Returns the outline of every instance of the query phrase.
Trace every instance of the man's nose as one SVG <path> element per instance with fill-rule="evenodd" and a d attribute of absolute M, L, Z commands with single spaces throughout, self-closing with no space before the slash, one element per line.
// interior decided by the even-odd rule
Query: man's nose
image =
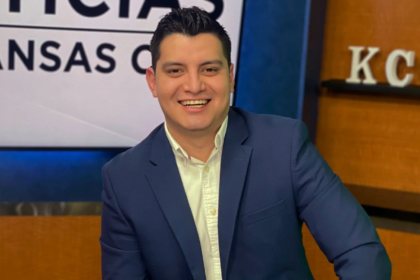
<path fill-rule="evenodd" d="M 205 89 L 205 85 L 204 83 L 198 74 L 190 74 L 186 76 L 186 80 L 184 84 L 184 90 L 193 94 L 197 94 L 201 92 Z"/>

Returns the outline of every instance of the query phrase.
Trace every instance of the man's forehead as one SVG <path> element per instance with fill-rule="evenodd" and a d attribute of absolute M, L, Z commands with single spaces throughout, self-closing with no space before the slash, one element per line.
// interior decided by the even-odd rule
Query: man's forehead
<path fill-rule="evenodd" d="M 195 36 L 187 36 L 179 33 L 175 33 L 168 36 L 161 42 L 160 49 L 160 56 L 182 54 L 192 54 L 189 52 L 213 52 L 222 55 L 224 50 L 220 41 L 215 35 L 207 33 L 202 33 Z"/>

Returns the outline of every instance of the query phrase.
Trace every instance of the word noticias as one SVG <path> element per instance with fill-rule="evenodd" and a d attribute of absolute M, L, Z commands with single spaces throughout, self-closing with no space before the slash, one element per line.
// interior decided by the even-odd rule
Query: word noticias
<path fill-rule="evenodd" d="M 373 76 L 369 63 L 369 62 L 374 56 L 380 52 L 380 48 L 376 47 L 367 47 L 368 53 L 362 61 L 361 58 L 362 54 L 366 47 L 360 46 L 350 46 L 349 48 L 352 52 L 353 57 L 352 58 L 351 74 L 350 78 L 346 79 L 346 83 L 373 85 L 377 84 L 377 80 Z M 413 78 L 413 74 L 408 74 L 402 79 L 400 79 L 397 72 L 398 64 L 401 59 L 404 59 L 408 67 L 413 67 L 415 60 L 415 51 L 408 51 L 401 49 L 396 49 L 390 53 L 387 59 L 385 70 L 387 79 L 389 84 L 394 87 L 405 87 L 411 84 Z M 362 70 L 365 77 L 364 81 L 361 79 L 359 74 Z"/>
<path fill-rule="evenodd" d="M 111 9 L 108 4 L 104 1 L 95 6 L 87 5 L 81 0 L 68 0 L 69 4 L 75 12 L 85 17 L 98 17 L 103 15 Z M 167 0 L 163 1 L 149 0 L 145 0 L 138 14 L 137 18 L 141 19 L 145 19 L 148 17 L 149 13 L 152 8 L 169 8 L 173 9 L 180 8 L 179 0 Z M 119 18 L 129 18 L 130 10 L 130 0 L 119 0 L 118 15 Z M 214 5 L 214 10 L 210 14 L 215 20 L 222 14 L 224 6 L 223 0 L 206 0 Z M 56 0 L 45 0 L 45 7 L 44 14 L 56 15 Z M 21 13 L 21 0 L 9 0 L 9 12 L 16 13 Z"/>

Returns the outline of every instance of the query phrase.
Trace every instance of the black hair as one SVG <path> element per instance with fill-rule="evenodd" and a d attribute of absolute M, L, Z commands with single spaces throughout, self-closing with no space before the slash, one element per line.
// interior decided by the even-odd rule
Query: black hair
<path fill-rule="evenodd" d="M 158 24 L 157 28 L 155 31 L 150 44 L 150 49 L 152 57 L 152 66 L 155 71 L 157 62 L 160 57 L 160 43 L 168 36 L 176 33 L 191 37 L 203 33 L 207 33 L 215 35 L 220 41 L 222 45 L 224 55 L 228 62 L 229 67 L 231 63 L 231 42 L 229 37 L 223 26 L 220 25 L 216 20 L 211 18 L 210 14 L 196 6 L 189 8 L 184 8 L 174 9 L 163 17 Z"/>

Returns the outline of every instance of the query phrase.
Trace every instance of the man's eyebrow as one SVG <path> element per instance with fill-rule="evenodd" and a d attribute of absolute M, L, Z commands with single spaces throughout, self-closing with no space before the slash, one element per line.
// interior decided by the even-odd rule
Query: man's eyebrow
<path fill-rule="evenodd" d="M 200 67 L 207 65 L 214 64 L 216 64 L 220 66 L 223 66 L 223 62 L 221 60 L 215 59 L 217 60 L 212 60 L 206 61 L 200 64 Z M 162 68 L 166 68 L 172 66 L 184 66 L 184 64 L 177 62 L 171 61 L 167 61 L 169 62 L 165 62 L 162 66 Z"/>
<path fill-rule="evenodd" d="M 215 59 L 217 60 L 212 60 L 201 63 L 200 66 L 203 66 L 211 64 L 216 64 L 220 66 L 223 66 L 223 62 L 221 60 Z"/>
<path fill-rule="evenodd" d="M 162 66 L 162 68 L 166 68 L 172 66 L 183 66 L 183 65 L 182 63 L 169 61 L 170 62 L 165 62 Z"/>

